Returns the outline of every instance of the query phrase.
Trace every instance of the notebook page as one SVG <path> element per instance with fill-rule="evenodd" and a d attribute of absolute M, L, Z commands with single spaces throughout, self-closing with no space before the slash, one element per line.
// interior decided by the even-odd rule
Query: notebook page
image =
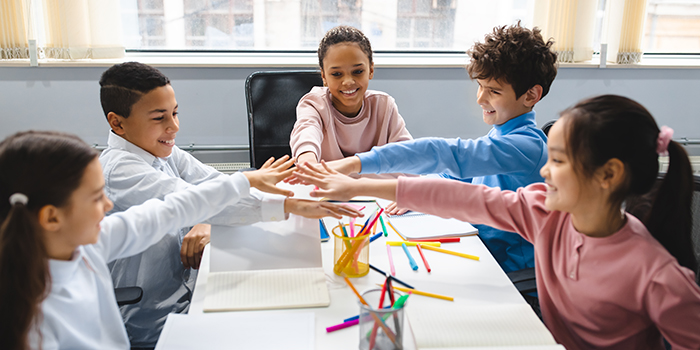
<path fill-rule="evenodd" d="M 437 348 L 535 345 L 556 345 L 554 338 L 528 305 L 487 305 L 481 306 L 457 304 L 449 305 L 434 305 L 430 306 L 412 305 L 406 309 L 418 349 Z"/>
<path fill-rule="evenodd" d="M 281 350 L 309 350 L 314 349 L 315 337 L 315 316 L 312 312 L 302 313 L 278 313 L 239 312 L 235 313 L 187 314 L 169 314 L 155 349 L 158 350 L 220 349 Z"/>
<path fill-rule="evenodd" d="M 389 220 L 396 229 L 404 236 L 408 239 L 426 239 L 444 237 L 457 237 L 473 235 L 478 233 L 477 229 L 468 223 L 453 219 L 445 219 L 437 216 L 410 211 L 405 214 L 391 216 Z"/>
<path fill-rule="evenodd" d="M 204 312 L 295 308 L 328 306 L 330 302 L 330 296 L 326 285 L 324 272 L 322 268 L 301 268 L 297 269 L 258 270 L 246 271 L 234 271 L 210 273 L 207 280 L 207 288 L 204 304 Z"/>

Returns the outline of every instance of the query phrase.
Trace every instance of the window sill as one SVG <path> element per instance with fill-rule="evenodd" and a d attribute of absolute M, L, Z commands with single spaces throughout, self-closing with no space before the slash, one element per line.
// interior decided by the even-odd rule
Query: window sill
<path fill-rule="evenodd" d="M 117 59 L 72 60 L 61 60 L 49 59 L 39 60 L 38 65 L 42 67 L 108 67 L 114 64 L 133 60 L 159 67 L 260 67 L 273 68 L 277 67 L 310 69 L 318 67 L 318 60 L 315 53 L 271 53 L 267 52 L 259 53 L 156 53 L 128 52 L 125 57 Z M 447 68 L 464 67 L 468 61 L 468 56 L 464 53 L 374 53 L 375 67 L 386 68 Z M 644 57 L 641 63 L 628 65 L 608 63 L 605 68 L 614 69 L 656 69 L 660 68 L 679 69 L 700 69 L 700 55 L 688 56 L 669 56 L 650 56 Z M 591 61 L 572 63 L 560 63 L 560 68 L 601 68 L 597 54 Z M 16 60 L 0 60 L 0 67 L 29 67 L 29 59 L 18 59 Z"/>

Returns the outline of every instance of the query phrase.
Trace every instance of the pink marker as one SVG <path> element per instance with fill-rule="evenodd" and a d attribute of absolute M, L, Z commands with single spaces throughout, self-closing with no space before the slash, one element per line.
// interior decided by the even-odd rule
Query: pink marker
<path fill-rule="evenodd" d="M 350 321 L 344 322 L 340 324 L 325 328 L 327 332 L 331 332 L 349 327 L 355 325 L 359 324 L 359 318 Z"/>
<path fill-rule="evenodd" d="M 391 252 L 390 245 L 386 245 L 388 257 L 390 267 L 390 271 L 392 276 L 395 276 L 395 268 L 393 262 L 392 254 Z"/>

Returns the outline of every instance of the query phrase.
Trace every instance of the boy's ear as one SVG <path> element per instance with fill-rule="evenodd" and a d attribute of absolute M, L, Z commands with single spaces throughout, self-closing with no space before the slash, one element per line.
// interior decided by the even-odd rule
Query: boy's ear
<path fill-rule="evenodd" d="M 52 205 L 46 205 L 39 210 L 38 217 L 39 224 L 42 228 L 44 230 L 48 232 L 54 232 L 58 231 L 61 227 L 60 210 L 56 207 Z"/>
<path fill-rule="evenodd" d="M 374 67 L 374 63 L 372 63 L 374 62 L 370 63 L 369 72 L 369 78 L 370 80 L 373 79 Z"/>
<path fill-rule="evenodd" d="M 623 162 L 616 158 L 610 159 L 596 171 L 595 176 L 602 188 L 608 190 L 612 190 L 618 187 L 624 181 L 625 175 L 625 168 Z"/>
<path fill-rule="evenodd" d="M 533 86 L 525 93 L 525 99 L 524 103 L 526 107 L 528 107 L 532 108 L 542 97 L 543 89 L 541 85 L 538 84 Z"/>
<path fill-rule="evenodd" d="M 111 128 L 116 134 L 122 136 L 125 132 L 125 131 L 123 127 L 123 122 L 124 118 L 121 116 L 113 112 L 109 112 L 107 116 L 108 122 Z"/>

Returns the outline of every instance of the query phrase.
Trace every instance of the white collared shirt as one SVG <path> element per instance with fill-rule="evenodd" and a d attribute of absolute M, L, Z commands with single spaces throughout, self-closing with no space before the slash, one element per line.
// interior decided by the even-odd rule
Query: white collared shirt
<path fill-rule="evenodd" d="M 169 312 L 179 313 L 188 310 L 197 270 L 184 269 L 180 257 L 181 241 L 192 227 L 184 227 L 164 236 L 159 242 L 141 254 L 119 260 L 110 265 L 114 285 L 118 287 L 139 286 L 144 290 L 143 298 L 138 304 L 122 306 L 121 310 L 133 347 L 154 347 Z M 200 183 L 226 175 L 200 162 L 190 154 L 175 146 L 170 157 L 158 158 L 110 131 L 107 148 L 100 156 L 105 180 L 105 191 L 114 204 L 114 208 L 110 213 L 120 212 L 153 198 L 162 198 L 167 194 L 180 191 Z M 284 220 L 284 196 L 265 194 L 253 189 L 250 197 L 243 199 L 208 221 L 212 223 L 232 223 L 244 225 L 262 221 Z"/>
<path fill-rule="evenodd" d="M 48 260 L 52 280 L 50 293 L 41 305 L 42 314 L 38 320 L 41 333 L 41 346 L 42 350 L 63 349 L 129 349 L 129 342 L 114 295 L 112 280 L 107 264 L 114 260 L 138 254 L 162 239 L 169 232 L 174 232 L 179 228 L 203 222 L 220 208 L 233 205 L 249 196 L 250 190 L 249 183 L 243 174 L 239 173 L 229 176 L 222 176 L 192 188 L 168 195 L 162 200 L 150 200 L 137 207 L 105 217 L 101 222 L 100 235 L 97 244 L 78 247 L 69 261 Z M 39 349 L 39 334 L 33 328 L 29 335 L 30 348 Z M 234 224 L 236 219 L 232 217 L 228 224 Z M 221 224 L 226 224 L 226 220 L 220 217 Z"/>

